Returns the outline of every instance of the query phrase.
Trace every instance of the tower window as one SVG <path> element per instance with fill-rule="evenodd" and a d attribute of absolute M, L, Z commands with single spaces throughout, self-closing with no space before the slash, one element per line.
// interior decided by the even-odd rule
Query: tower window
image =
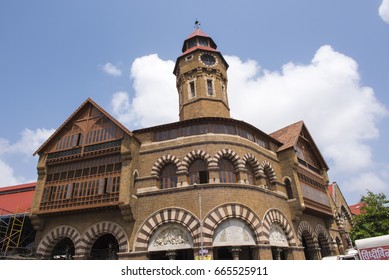
<path fill-rule="evenodd" d="M 199 45 L 204 46 L 208 46 L 208 42 L 206 38 L 199 38 Z"/>
<path fill-rule="evenodd" d="M 191 97 L 195 97 L 196 94 L 195 89 L 195 82 L 193 81 L 192 80 L 189 84 Z"/>
<path fill-rule="evenodd" d="M 211 79 L 207 79 L 207 89 L 208 95 L 212 96 L 213 94 L 213 83 Z"/>

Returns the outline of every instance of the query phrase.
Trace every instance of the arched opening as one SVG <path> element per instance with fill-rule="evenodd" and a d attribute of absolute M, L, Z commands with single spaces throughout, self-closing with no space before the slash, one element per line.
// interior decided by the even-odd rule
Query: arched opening
<path fill-rule="evenodd" d="M 179 224 L 175 223 L 171 223 L 166 225 L 162 226 L 155 231 L 151 237 L 148 246 L 149 258 L 153 260 L 194 260 L 193 242 L 192 237 L 188 230 L 183 226 Z"/>
<path fill-rule="evenodd" d="M 221 158 L 219 161 L 219 173 L 220 183 L 235 183 L 236 181 L 235 169 L 233 165 L 229 160 L 225 158 Z"/>
<path fill-rule="evenodd" d="M 320 249 L 321 257 L 331 256 L 331 251 L 330 246 L 327 240 L 323 234 L 321 233 L 319 233 L 318 238 L 318 244 Z"/>
<path fill-rule="evenodd" d="M 118 258 L 117 254 L 119 251 L 119 247 L 117 239 L 111 234 L 105 234 L 101 236 L 94 242 L 90 254 L 90 258 L 94 260 L 113 260 Z"/>
<path fill-rule="evenodd" d="M 160 177 L 160 188 L 162 189 L 173 188 L 177 186 L 177 169 L 176 165 L 170 163 L 166 165 L 165 165 L 161 172 Z"/>
<path fill-rule="evenodd" d="M 204 160 L 200 159 L 196 159 L 196 160 L 192 162 L 189 168 L 189 175 L 188 173 L 189 180 L 189 184 L 192 185 L 195 183 L 198 184 L 205 184 L 209 182 L 209 173 L 207 169 L 207 164 Z"/>
<path fill-rule="evenodd" d="M 214 251 L 213 249 L 214 260 L 253 260 L 253 253 L 251 247 L 256 245 L 253 231 L 250 226 L 240 219 L 232 218 L 224 221 L 219 224 L 214 232 L 213 243 Z"/>
<path fill-rule="evenodd" d="M 271 174 L 271 171 L 269 167 L 265 167 L 264 169 L 265 179 L 264 177 L 265 181 L 265 185 L 269 188 L 271 187 L 271 182 L 270 178 Z"/>
<path fill-rule="evenodd" d="M 290 180 L 289 179 L 285 179 L 284 182 L 288 198 L 288 199 L 292 199 L 294 198 L 292 189 Z"/>
<path fill-rule="evenodd" d="M 51 259 L 58 259 L 56 260 L 63 259 L 72 259 L 75 254 L 75 247 L 73 241 L 68 237 L 64 237 L 66 238 L 61 239 L 54 247 L 51 254 Z"/>
<path fill-rule="evenodd" d="M 255 173 L 254 169 L 250 163 L 248 161 L 245 166 L 247 174 L 248 183 L 251 185 L 255 185 L 256 183 L 255 177 Z"/>
<path fill-rule="evenodd" d="M 302 245 L 304 248 L 304 255 L 306 260 L 313 260 L 315 259 L 315 255 L 314 254 L 315 248 L 313 239 L 310 235 L 308 231 L 303 231 L 302 236 Z"/>

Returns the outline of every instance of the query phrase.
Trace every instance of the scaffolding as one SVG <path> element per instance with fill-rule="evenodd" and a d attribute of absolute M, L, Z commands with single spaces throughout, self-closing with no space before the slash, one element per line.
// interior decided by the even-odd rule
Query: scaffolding
<path fill-rule="evenodd" d="M 5 256 L 10 252 L 14 250 L 19 247 L 23 230 L 25 219 L 28 211 L 20 211 L 16 210 L 16 212 L 12 213 L 5 209 L 0 208 L 1 213 L 0 216 L 0 255 Z"/>

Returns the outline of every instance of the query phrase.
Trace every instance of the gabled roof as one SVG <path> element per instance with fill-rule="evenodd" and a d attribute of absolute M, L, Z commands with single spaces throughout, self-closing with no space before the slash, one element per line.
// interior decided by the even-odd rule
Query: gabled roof
<path fill-rule="evenodd" d="M 65 126 L 69 123 L 85 108 L 89 105 L 93 106 L 97 109 L 105 116 L 114 123 L 127 134 L 131 137 L 134 137 L 133 133 L 129 130 L 122 124 L 118 121 L 101 107 L 95 102 L 90 98 L 87 98 L 65 122 L 49 137 L 33 155 L 34 156 L 41 153 L 45 148 L 61 131 Z"/>
<path fill-rule="evenodd" d="M 311 145 L 315 154 L 320 161 L 327 170 L 329 169 L 327 164 L 324 159 L 319 150 L 303 121 L 299 121 L 295 123 L 278 130 L 269 135 L 284 144 L 276 151 L 279 152 L 296 146 L 299 139 L 303 131 L 307 139 Z"/>
<path fill-rule="evenodd" d="M 29 212 L 32 202 L 36 185 L 36 182 L 0 188 L 0 216 L 7 216 L 15 214 L 25 213 Z"/>
<path fill-rule="evenodd" d="M 278 151 L 282 151 L 295 146 L 297 143 L 299 136 L 304 125 L 303 121 L 300 121 L 280 129 L 270 134 L 270 136 L 276 139 L 282 143 L 284 144 L 278 149 Z"/>
<path fill-rule="evenodd" d="M 359 202 L 359 203 L 352 205 L 349 206 L 349 208 L 351 212 L 353 215 L 357 215 L 361 214 L 361 211 L 364 205 L 365 205 L 364 202 Z"/>

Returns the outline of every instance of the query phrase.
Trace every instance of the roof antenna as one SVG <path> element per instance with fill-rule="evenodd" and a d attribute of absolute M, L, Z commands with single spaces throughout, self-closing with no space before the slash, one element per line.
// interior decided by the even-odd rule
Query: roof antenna
<path fill-rule="evenodd" d="M 199 20 L 196 19 L 195 24 L 194 28 L 195 26 L 195 29 L 200 29 L 201 24 Z"/>

